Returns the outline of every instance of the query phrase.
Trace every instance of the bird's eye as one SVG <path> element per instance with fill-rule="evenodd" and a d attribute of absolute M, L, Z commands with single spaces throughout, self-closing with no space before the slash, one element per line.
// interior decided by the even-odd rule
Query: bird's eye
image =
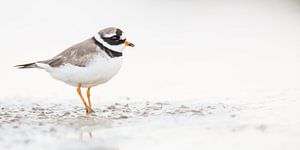
<path fill-rule="evenodd" d="M 120 38 L 117 36 L 112 36 L 111 39 L 114 40 L 118 40 Z"/>

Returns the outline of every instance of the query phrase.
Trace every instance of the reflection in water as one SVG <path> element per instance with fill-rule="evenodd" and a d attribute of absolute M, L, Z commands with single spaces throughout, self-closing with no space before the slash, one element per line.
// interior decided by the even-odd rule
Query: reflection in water
<path fill-rule="evenodd" d="M 104 134 L 99 134 L 96 136 L 92 135 L 94 131 L 101 132 L 108 129 L 112 127 L 113 120 L 109 119 L 94 114 L 92 115 L 83 115 L 72 118 L 66 118 L 62 120 L 61 119 L 61 124 L 63 124 L 67 129 L 71 129 L 71 131 L 64 134 L 64 139 L 69 139 L 66 141 L 69 141 L 70 145 L 65 145 L 64 144 L 63 149 L 89 149 L 110 150 L 118 150 L 117 145 L 114 140 Z"/>
<path fill-rule="evenodd" d="M 92 131 L 88 131 L 90 132 L 81 132 L 80 134 L 80 138 L 79 136 L 80 140 L 84 141 L 82 140 L 85 140 L 92 139 L 93 137 Z M 87 135 L 87 136 L 86 137 L 86 135 Z"/>

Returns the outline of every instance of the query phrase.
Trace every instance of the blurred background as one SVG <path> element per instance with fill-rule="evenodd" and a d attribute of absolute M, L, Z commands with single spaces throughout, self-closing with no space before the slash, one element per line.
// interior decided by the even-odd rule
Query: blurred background
<path fill-rule="evenodd" d="M 1 25 L 0 32 L 0 60 L 1 74 L 0 82 L 1 98 L 25 97 L 30 98 L 42 98 L 52 100 L 65 100 L 78 99 L 74 88 L 53 79 L 44 71 L 35 69 L 25 70 L 17 70 L 13 66 L 18 64 L 27 63 L 50 58 L 72 45 L 90 37 L 96 32 L 104 27 L 113 26 L 121 28 L 127 34 L 127 39 L 134 43 L 137 47 L 127 48 L 124 54 L 124 63 L 120 72 L 110 82 L 92 89 L 92 96 L 100 101 L 108 101 L 123 97 L 130 97 L 139 100 L 185 100 L 208 96 L 229 96 L 252 91 L 278 91 L 290 89 L 299 89 L 300 83 L 300 0 L 294 0 L 200 0 L 151 0 L 101 1 L 97 0 L 75 1 L 62 1 L 58 0 L 46 1 L 30 0 L 22 1 L 12 0 L 10 1 L 1 1 L 0 10 Z"/>

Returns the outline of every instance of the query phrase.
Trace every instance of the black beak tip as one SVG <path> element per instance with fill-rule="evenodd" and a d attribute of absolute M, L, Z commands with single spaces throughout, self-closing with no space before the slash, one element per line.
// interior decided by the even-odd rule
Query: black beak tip
<path fill-rule="evenodd" d="M 131 42 L 128 46 L 132 47 L 136 46 L 132 43 Z"/>

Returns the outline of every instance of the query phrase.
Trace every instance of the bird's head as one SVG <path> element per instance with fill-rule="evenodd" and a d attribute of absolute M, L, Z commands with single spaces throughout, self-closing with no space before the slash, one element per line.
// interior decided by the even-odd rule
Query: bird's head
<path fill-rule="evenodd" d="M 134 44 L 126 40 L 126 38 L 123 31 L 118 28 L 113 27 L 109 27 L 104 29 L 103 29 L 99 31 L 95 37 L 98 42 L 99 42 L 109 49 L 114 50 L 112 51 L 122 52 L 123 49 L 127 46 L 134 47 Z"/>

